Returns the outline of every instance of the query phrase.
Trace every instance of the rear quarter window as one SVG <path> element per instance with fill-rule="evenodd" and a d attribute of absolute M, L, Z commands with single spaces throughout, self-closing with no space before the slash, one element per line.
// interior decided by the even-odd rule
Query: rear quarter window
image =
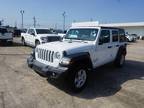
<path fill-rule="evenodd" d="M 117 42 L 118 40 L 118 31 L 113 30 L 112 33 L 112 40 L 113 42 Z"/>

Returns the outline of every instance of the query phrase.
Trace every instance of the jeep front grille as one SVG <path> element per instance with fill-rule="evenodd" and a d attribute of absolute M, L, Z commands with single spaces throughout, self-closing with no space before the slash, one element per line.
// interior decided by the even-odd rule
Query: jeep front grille
<path fill-rule="evenodd" d="M 54 56 L 54 51 L 47 50 L 38 48 L 36 50 L 38 58 L 49 62 L 53 62 Z"/>

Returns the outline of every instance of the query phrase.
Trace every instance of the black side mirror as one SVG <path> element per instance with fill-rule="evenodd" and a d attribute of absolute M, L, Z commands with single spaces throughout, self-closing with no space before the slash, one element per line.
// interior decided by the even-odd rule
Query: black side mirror
<path fill-rule="evenodd" d="M 103 38 L 99 38 L 99 43 L 97 44 L 102 45 L 103 43 Z"/>

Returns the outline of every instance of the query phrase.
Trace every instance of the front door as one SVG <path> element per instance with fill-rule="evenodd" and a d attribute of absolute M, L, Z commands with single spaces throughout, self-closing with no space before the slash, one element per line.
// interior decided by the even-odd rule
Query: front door
<path fill-rule="evenodd" d="M 105 64 L 111 61 L 112 59 L 112 54 L 111 56 L 112 52 L 111 53 L 113 46 L 111 44 L 111 35 L 110 30 L 104 29 L 102 29 L 100 34 L 98 38 L 98 43 L 95 50 L 95 67 L 97 67 L 101 65 Z"/>
<path fill-rule="evenodd" d="M 32 29 L 30 29 L 28 33 L 29 37 L 28 35 L 29 43 L 30 44 L 34 46 L 35 46 L 35 36 L 36 38 L 35 31 Z"/>

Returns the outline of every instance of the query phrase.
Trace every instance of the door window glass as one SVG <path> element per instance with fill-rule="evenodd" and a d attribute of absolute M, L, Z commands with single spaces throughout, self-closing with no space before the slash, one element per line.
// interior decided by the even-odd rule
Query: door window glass
<path fill-rule="evenodd" d="M 112 40 L 113 42 L 117 42 L 118 40 L 118 31 L 112 31 Z"/>
<path fill-rule="evenodd" d="M 99 40 L 99 44 L 105 43 L 109 43 L 110 41 L 110 31 L 108 30 L 102 30 L 100 36 Z"/>

